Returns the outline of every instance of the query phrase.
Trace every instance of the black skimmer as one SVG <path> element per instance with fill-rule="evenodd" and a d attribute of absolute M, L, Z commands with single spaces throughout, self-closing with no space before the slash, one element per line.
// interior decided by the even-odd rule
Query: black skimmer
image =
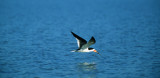
<path fill-rule="evenodd" d="M 79 48 L 76 50 L 71 51 L 74 52 L 94 52 L 99 54 L 99 52 L 96 52 L 98 51 L 93 48 L 88 48 L 92 45 L 96 43 L 94 42 L 96 42 L 94 37 L 92 36 L 88 43 L 87 42 L 86 40 L 77 35 L 71 31 L 71 32 L 75 38 L 76 38 L 77 42 Z"/>

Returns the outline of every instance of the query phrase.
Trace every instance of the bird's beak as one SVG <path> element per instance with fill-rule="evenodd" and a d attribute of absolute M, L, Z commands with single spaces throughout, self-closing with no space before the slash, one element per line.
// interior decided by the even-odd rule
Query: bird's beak
<path fill-rule="evenodd" d="M 101 54 L 96 50 L 92 51 L 98 54 Z"/>

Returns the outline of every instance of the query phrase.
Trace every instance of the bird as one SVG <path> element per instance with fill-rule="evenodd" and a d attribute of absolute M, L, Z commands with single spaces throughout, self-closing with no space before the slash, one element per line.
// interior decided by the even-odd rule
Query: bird
<path fill-rule="evenodd" d="M 72 35 L 76 38 L 78 46 L 78 49 L 76 50 L 71 51 L 74 52 L 94 52 L 98 54 L 100 54 L 98 51 L 93 48 L 89 47 L 94 44 L 95 44 L 96 41 L 94 37 L 92 36 L 90 40 L 89 39 L 88 44 L 86 40 L 77 35 L 71 31 Z"/>

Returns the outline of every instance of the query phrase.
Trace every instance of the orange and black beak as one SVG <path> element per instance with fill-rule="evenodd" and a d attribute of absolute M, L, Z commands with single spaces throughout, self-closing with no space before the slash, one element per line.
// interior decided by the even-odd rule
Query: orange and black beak
<path fill-rule="evenodd" d="M 93 50 L 93 52 L 94 52 L 100 55 L 100 54 L 97 50 Z"/>

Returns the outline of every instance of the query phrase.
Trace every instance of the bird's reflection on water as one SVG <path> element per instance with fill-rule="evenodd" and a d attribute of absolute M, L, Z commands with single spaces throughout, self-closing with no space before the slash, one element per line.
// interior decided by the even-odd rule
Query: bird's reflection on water
<path fill-rule="evenodd" d="M 97 69 L 96 68 L 96 63 L 89 63 L 85 62 L 83 63 L 78 63 L 76 67 L 77 69 L 77 71 L 79 78 L 96 78 Z"/>

